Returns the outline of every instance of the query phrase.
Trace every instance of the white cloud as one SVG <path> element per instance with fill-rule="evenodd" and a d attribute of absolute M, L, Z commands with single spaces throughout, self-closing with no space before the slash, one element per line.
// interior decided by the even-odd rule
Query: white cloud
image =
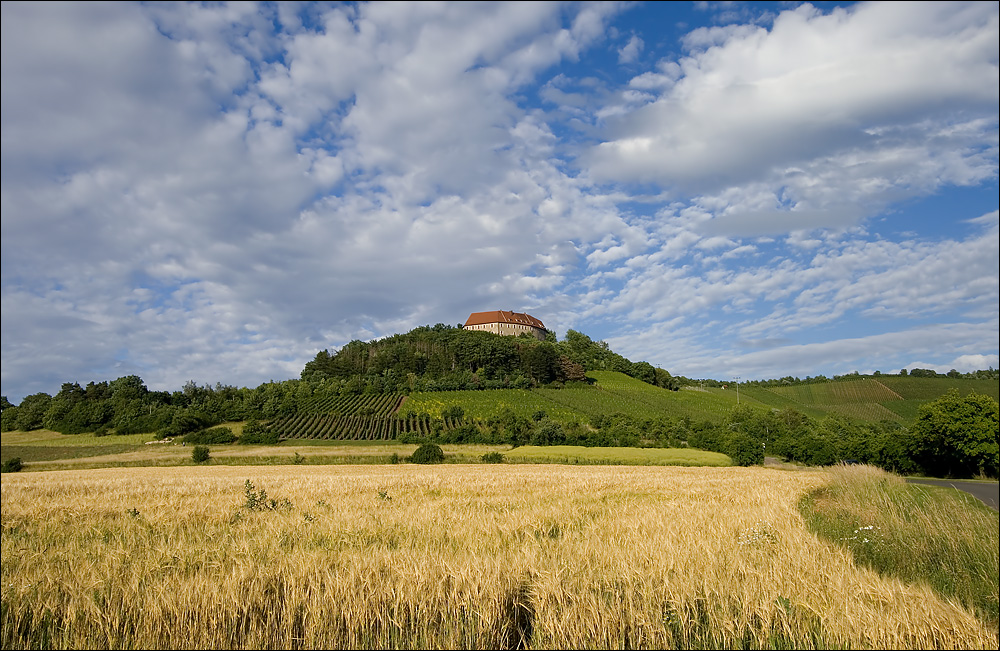
<path fill-rule="evenodd" d="M 642 39 L 636 35 L 632 35 L 627 44 L 618 50 L 618 63 L 623 64 L 631 63 L 636 60 L 643 50 L 644 43 Z"/>
<path fill-rule="evenodd" d="M 969 323 L 995 337 L 960 336 L 936 357 L 918 346 L 906 360 L 890 349 L 893 363 L 989 359 L 996 349 L 997 213 L 989 203 L 943 216 L 945 237 L 915 222 L 904 239 L 865 217 L 906 211 L 906 202 L 949 188 L 989 189 L 997 177 L 996 9 L 994 5 L 862 5 L 850 10 L 785 12 L 765 31 L 766 17 L 689 33 L 686 52 L 675 52 L 643 24 L 609 30 L 639 4 L 415 3 L 335 5 L 3 3 L 2 104 L 3 384 L 9 395 L 137 373 L 155 388 L 174 389 L 187 380 L 247 385 L 295 376 L 314 351 L 498 307 L 533 310 L 554 328 L 574 327 L 612 342 L 615 350 L 689 376 L 739 367 L 746 375 L 804 351 L 803 363 L 847 363 L 836 347 L 868 358 L 870 348 L 850 343 L 889 333 L 919 333 L 892 318 L 939 322 L 938 333 Z M 620 51 L 631 71 L 654 45 L 664 58 L 622 81 L 617 34 L 635 35 Z"/>
<path fill-rule="evenodd" d="M 791 203 L 785 210 L 745 218 L 754 220 L 779 218 L 811 227 L 840 226 L 867 215 L 866 208 L 926 192 L 941 183 L 971 183 L 996 176 L 996 147 L 981 148 L 996 128 L 998 27 L 995 7 L 985 4 L 886 4 L 860 5 L 823 14 L 806 5 L 778 16 L 770 30 L 747 26 L 729 26 L 692 32 L 689 45 L 702 47 L 676 63 L 683 73 L 657 99 L 620 117 L 605 141 L 583 156 L 589 172 L 598 180 L 665 184 L 680 193 L 719 192 L 725 187 L 763 182 L 776 191 L 785 187 Z M 633 82 L 644 88 L 655 87 L 641 75 Z M 775 224 L 769 232 L 778 232 L 785 224 Z"/>

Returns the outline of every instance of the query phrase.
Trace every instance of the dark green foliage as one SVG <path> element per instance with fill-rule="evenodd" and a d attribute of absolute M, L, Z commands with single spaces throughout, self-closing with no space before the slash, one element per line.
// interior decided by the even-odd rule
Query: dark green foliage
<path fill-rule="evenodd" d="M 741 466 L 761 465 L 764 460 L 764 452 L 761 443 L 755 438 L 747 434 L 740 432 L 734 432 L 728 438 L 724 446 L 726 454 L 731 457 L 736 465 Z"/>
<path fill-rule="evenodd" d="M 441 432 L 436 438 L 443 443 L 468 443 L 481 442 L 480 429 L 473 424 L 463 424 Z"/>
<path fill-rule="evenodd" d="M 209 447 L 198 445 L 194 447 L 192 454 L 192 460 L 196 463 L 201 463 L 209 460 L 210 456 Z"/>
<path fill-rule="evenodd" d="M 537 421 L 531 433 L 529 441 L 530 445 L 537 445 L 541 446 L 552 445 L 563 445 L 566 441 L 565 432 L 561 424 L 546 418 Z"/>
<path fill-rule="evenodd" d="M 911 431 L 910 449 L 914 458 L 927 473 L 935 476 L 966 477 L 977 475 L 997 476 L 1000 465 L 1000 447 L 997 440 L 1000 435 L 1000 420 L 997 401 L 990 397 L 973 393 L 962 397 L 957 390 L 952 390 L 940 398 L 919 407 L 917 420 Z"/>
<path fill-rule="evenodd" d="M 617 370 L 659 386 L 676 389 L 680 384 L 669 373 L 644 362 L 634 363 L 610 351 L 605 342 L 594 342 L 584 335 L 571 330 L 563 342 L 555 341 L 554 335 L 541 342 L 531 337 L 504 337 L 481 331 L 470 331 L 439 324 L 433 327 L 423 326 L 406 333 L 371 342 L 353 341 L 334 354 L 322 350 L 304 368 L 300 378 L 311 383 L 337 381 L 342 393 L 373 393 L 560 386 L 567 382 L 586 382 L 587 370 Z"/>
<path fill-rule="evenodd" d="M 482 455 L 481 460 L 483 463 L 494 464 L 504 463 L 504 457 L 502 453 L 496 452 L 489 452 Z"/>
<path fill-rule="evenodd" d="M 236 435 L 228 427 L 216 427 L 212 428 L 190 433 L 183 437 L 184 443 L 191 443 L 207 445 L 210 444 L 227 444 L 234 443 L 237 439 Z"/>
<path fill-rule="evenodd" d="M 163 431 L 164 437 L 180 437 L 198 431 L 215 424 L 210 418 L 205 415 L 185 410 L 175 412 L 170 423 Z"/>
<path fill-rule="evenodd" d="M 415 452 L 410 456 L 409 461 L 413 463 L 426 464 L 435 464 L 444 462 L 445 455 L 441 447 L 433 443 L 426 443 L 419 446 Z"/>
<path fill-rule="evenodd" d="M 9 473 L 22 471 L 23 465 L 21 457 L 14 457 L 4 462 L 0 467 L 0 473 Z"/>
<path fill-rule="evenodd" d="M 41 428 L 44 424 L 44 416 L 52 401 L 52 397 L 45 393 L 37 393 L 25 397 L 19 405 L 6 408 L 2 413 L 2 419 L 3 431 L 11 431 L 15 430 L 28 431 Z"/>
<path fill-rule="evenodd" d="M 274 445 L 279 442 L 279 435 L 277 431 L 255 420 L 246 422 L 238 441 L 241 444 Z"/>
<path fill-rule="evenodd" d="M 448 418 L 456 420 L 462 419 L 464 417 L 465 413 L 464 409 L 458 405 L 454 405 L 444 409 L 441 414 L 442 418 Z"/>

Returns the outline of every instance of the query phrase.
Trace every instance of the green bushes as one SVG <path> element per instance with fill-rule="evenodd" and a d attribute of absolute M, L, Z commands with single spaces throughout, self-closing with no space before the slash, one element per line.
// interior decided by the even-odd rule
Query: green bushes
<path fill-rule="evenodd" d="M 278 432 L 256 421 L 252 420 L 246 423 L 240 436 L 238 442 L 242 444 L 274 445 L 279 442 L 279 437 Z"/>
<path fill-rule="evenodd" d="M 481 460 L 483 463 L 494 464 L 504 463 L 504 457 L 502 453 L 496 452 L 489 452 L 482 455 Z"/>
<path fill-rule="evenodd" d="M 760 442 L 743 433 L 736 432 L 731 435 L 725 445 L 725 453 L 732 458 L 734 463 L 739 466 L 762 465 L 764 460 L 764 453 L 763 448 Z"/>
<path fill-rule="evenodd" d="M 20 457 L 14 457 L 4 462 L 0 468 L 0 473 L 19 472 L 23 467 L 22 461 Z"/>
<path fill-rule="evenodd" d="M 202 463 L 210 459 L 209 447 L 199 445 L 195 446 L 192 452 L 192 460 L 196 463 Z"/>
<path fill-rule="evenodd" d="M 227 427 L 216 427 L 186 434 L 183 438 L 184 443 L 202 444 L 204 445 L 213 444 L 229 444 L 235 442 L 237 439 L 236 435 Z"/>
<path fill-rule="evenodd" d="M 416 451 L 410 456 L 409 461 L 413 463 L 430 464 L 442 463 L 445 459 L 444 453 L 439 445 L 431 443 L 425 443 L 418 447 Z"/>

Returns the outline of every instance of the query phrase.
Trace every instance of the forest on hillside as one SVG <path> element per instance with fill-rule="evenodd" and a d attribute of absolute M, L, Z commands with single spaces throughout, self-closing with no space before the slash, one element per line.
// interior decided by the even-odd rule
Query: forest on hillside
<path fill-rule="evenodd" d="M 369 342 L 352 341 L 333 354 L 324 350 L 305 366 L 300 378 L 307 381 L 338 380 L 347 384 L 352 391 L 382 393 L 404 393 L 419 391 L 531 388 L 561 386 L 568 382 L 585 382 L 588 371 L 607 370 L 620 372 L 658 387 L 676 390 L 681 385 L 670 373 L 647 362 L 633 362 L 611 350 L 606 342 L 595 342 L 585 334 L 572 330 L 559 342 L 551 332 L 544 342 L 527 335 L 508 337 L 438 324 L 419 327 L 409 332 Z"/>

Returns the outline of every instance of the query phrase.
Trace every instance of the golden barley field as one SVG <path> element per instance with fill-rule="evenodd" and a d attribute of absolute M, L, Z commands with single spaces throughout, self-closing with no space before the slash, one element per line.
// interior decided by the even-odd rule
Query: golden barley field
<path fill-rule="evenodd" d="M 801 496 L 829 480 L 824 470 L 791 472 L 760 468 L 584 467 L 546 465 L 338 466 L 123 468 L 4 475 L 2 483 L 2 647 L 211 649 L 416 648 L 996 648 L 997 635 L 968 612 L 937 597 L 929 588 L 904 584 L 855 565 L 849 553 L 809 534 L 795 505 Z"/>

